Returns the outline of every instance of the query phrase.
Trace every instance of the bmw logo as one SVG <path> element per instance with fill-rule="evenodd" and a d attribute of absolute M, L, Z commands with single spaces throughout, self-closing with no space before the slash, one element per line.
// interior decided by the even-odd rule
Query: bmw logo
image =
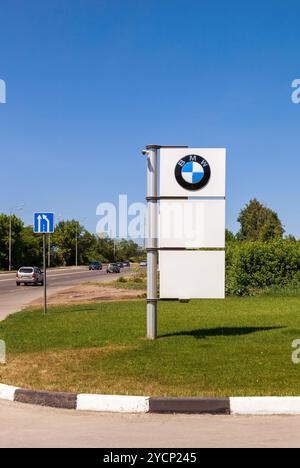
<path fill-rule="evenodd" d="M 210 180 L 211 172 L 210 166 L 206 160 L 200 156 L 196 155 L 188 155 L 179 160 L 175 168 L 175 177 L 180 186 L 188 190 L 195 191 L 204 188 Z"/>

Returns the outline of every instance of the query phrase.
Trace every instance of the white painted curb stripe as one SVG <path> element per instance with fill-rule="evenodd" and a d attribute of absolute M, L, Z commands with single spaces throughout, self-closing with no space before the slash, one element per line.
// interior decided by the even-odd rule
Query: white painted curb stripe
<path fill-rule="evenodd" d="M 77 397 L 77 410 L 82 411 L 90 411 L 113 412 L 136 413 L 144 413 L 149 412 L 149 397 L 120 396 L 109 395 L 105 395 L 79 394 Z"/>
<path fill-rule="evenodd" d="M 8 400 L 10 401 L 14 401 L 15 391 L 19 388 L 17 387 L 9 386 L 4 384 L 0 384 L 0 399 Z"/>
<path fill-rule="evenodd" d="M 230 399 L 230 404 L 231 414 L 253 414 L 251 415 L 260 414 L 264 415 L 273 414 L 300 414 L 300 397 L 235 397 Z"/>

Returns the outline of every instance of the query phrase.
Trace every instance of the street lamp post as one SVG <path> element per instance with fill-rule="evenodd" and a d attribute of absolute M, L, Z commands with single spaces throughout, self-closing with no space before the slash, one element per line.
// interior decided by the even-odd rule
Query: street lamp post
<path fill-rule="evenodd" d="M 80 227 L 81 229 L 80 221 L 76 221 L 75 240 L 75 266 L 78 267 L 78 237 L 79 232 L 78 231 L 78 226 L 80 232 L 81 231 Z M 85 217 L 81 219 L 81 222 L 84 223 L 87 219 L 87 217 Z"/>
<path fill-rule="evenodd" d="M 22 210 L 24 206 L 24 203 L 21 203 L 23 204 L 17 206 L 14 208 L 10 208 L 9 217 L 9 263 L 9 271 L 13 270 L 12 269 L 12 220 L 13 210 Z"/>
<path fill-rule="evenodd" d="M 9 221 L 9 271 L 13 270 L 12 269 L 12 210 L 10 210 Z"/>
<path fill-rule="evenodd" d="M 78 228 L 76 223 L 76 231 L 75 248 L 75 266 L 78 267 Z"/>

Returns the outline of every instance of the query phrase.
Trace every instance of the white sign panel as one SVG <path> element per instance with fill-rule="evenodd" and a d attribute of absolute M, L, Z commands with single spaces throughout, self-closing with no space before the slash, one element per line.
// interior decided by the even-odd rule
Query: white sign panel
<path fill-rule="evenodd" d="M 160 197 L 225 197 L 226 150 L 221 148 L 214 149 L 210 148 L 162 148 L 160 151 Z"/>
<path fill-rule="evenodd" d="M 192 200 L 161 200 L 160 207 L 160 247 L 165 248 L 225 248 L 225 200 L 218 200 L 214 199 L 208 200 L 190 199 Z"/>
<path fill-rule="evenodd" d="M 225 251 L 160 251 L 160 299 L 179 299 L 210 298 L 223 299 L 225 296 Z"/>

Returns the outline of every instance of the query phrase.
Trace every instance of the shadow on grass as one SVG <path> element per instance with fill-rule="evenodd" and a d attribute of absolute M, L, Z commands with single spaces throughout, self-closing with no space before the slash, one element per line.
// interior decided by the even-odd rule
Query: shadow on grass
<path fill-rule="evenodd" d="M 193 337 L 197 339 L 204 339 L 208 337 L 236 336 L 240 336 L 247 335 L 255 333 L 276 330 L 284 328 L 282 327 L 226 327 L 222 328 L 204 329 L 199 329 L 179 332 L 162 335 L 158 338 L 163 338 L 181 336 L 189 336 Z"/>

